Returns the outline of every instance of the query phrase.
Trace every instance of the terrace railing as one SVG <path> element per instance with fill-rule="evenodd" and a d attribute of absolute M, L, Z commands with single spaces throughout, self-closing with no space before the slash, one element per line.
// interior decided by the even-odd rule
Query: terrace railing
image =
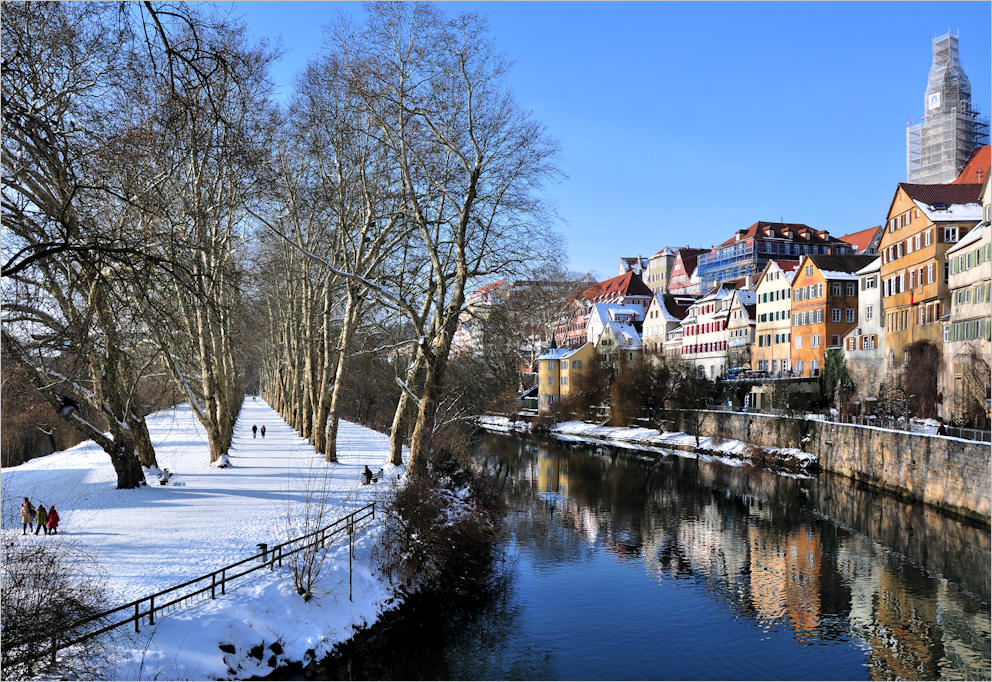
<path fill-rule="evenodd" d="M 222 596 L 232 581 L 260 570 L 273 570 L 276 564 L 282 566 L 283 559 L 310 548 L 324 548 L 329 540 L 344 532 L 353 537 L 358 522 L 375 517 L 375 503 L 373 502 L 314 531 L 271 547 L 259 545 L 262 551 L 252 556 L 187 581 L 79 621 L 63 629 L 61 633 L 54 633 L 43 638 L 14 642 L 4 641 L 4 666 L 19 665 L 49 656 L 54 666 L 59 651 L 75 646 L 114 629 L 133 623 L 135 632 L 140 632 L 141 623 L 146 619 L 149 626 L 154 625 L 156 615 L 189 605 L 200 599 L 216 599 L 218 590 Z M 79 636 L 67 636 L 63 633 L 77 633 L 91 625 L 95 627 Z M 349 586 L 351 581 L 351 552 L 349 548 Z"/>

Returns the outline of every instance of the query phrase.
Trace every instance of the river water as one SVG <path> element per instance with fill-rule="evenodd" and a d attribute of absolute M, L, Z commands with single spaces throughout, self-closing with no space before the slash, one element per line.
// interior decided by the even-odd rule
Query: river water
<path fill-rule="evenodd" d="M 506 587 L 486 608 L 453 617 L 423 609 L 347 653 L 331 676 L 388 679 L 990 679 L 990 531 L 861 487 L 826 473 L 812 480 L 683 456 L 486 434 L 480 441 L 479 462 L 503 481 L 510 508 Z"/>

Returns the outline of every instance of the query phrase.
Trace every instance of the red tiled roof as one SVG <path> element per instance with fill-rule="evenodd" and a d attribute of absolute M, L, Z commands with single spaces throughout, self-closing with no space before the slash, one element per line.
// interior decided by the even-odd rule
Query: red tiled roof
<path fill-rule="evenodd" d="M 921 184 L 899 183 L 899 187 L 903 189 L 911 199 L 917 200 L 929 205 L 944 204 L 948 205 L 974 203 L 980 203 L 981 184 Z"/>
<path fill-rule="evenodd" d="M 972 155 L 959 175 L 951 184 L 981 184 L 987 177 L 990 171 L 990 162 L 992 162 L 992 152 L 990 152 L 990 145 L 986 145 L 973 151 Z"/>
<path fill-rule="evenodd" d="M 588 288 L 582 293 L 581 298 L 590 301 L 610 299 L 617 298 L 621 296 L 643 296 L 652 297 L 653 293 L 634 272 L 628 271 L 627 273 L 593 285 Z"/>
<path fill-rule="evenodd" d="M 844 241 L 854 246 L 857 251 L 863 251 L 868 248 L 875 237 L 881 229 L 881 225 L 876 226 L 845 235 L 840 236 L 839 239 Z"/>
<path fill-rule="evenodd" d="M 678 249 L 678 254 L 681 258 L 686 275 L 691 275 L 697 264 L 698 256 L 704 253 L 708 253 L 710 249 L 700 249 L 685 247 Z"/>
<path fill-rule="evenodd" d="M 877 257 L 869 255 L 839 254 L 837 255 L 813 254 L 808 254 L 806 257 L 816 265 L 819 270 L 837 272 L 854 273 L 872 263 Z"/>
<path fill-rule="evenodd" d="M 793 239 L 802 239 L 811 243 L 822 243 L 837 242 L 836 238 L 829 236 L 826 230 L 817 230 L 805 224 L 782 223 L 759 221 L 747 228 L 739 231 L 740 235 L 739 240 L 737 234 L 719 245 L 717 248 L 730 245 L 736 242 L 760 236 L 765 236 L 766 228 L 772 233 L 768 236 L 785 239 L 789 230 L 793 232 Z M 809 236 L 805 237 L 801 236 L 800 232 Z"/>

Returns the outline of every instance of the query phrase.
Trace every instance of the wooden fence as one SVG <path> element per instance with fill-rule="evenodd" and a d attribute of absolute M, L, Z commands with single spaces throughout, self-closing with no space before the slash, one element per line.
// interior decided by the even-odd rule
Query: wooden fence
<path fill-rule="evenodd" d="M 75 633 L 91 624 L 102 626 L 70 639 L 61 639 L 62 635 L 55 633 L 45 638 L 12 643 L 4 641 L 4 665 L 18 665 L 50 656 L 54 666 L 58 652 L 122 626 L 133 623 L 135 632 L 140 632 L 141 621 L 146 618 L 149 626 L 154 625 L 156 615 L 182 607 L 204 598 L 216 599 L 218 589 L 223 596 L 231 581 L 262 569 L 273 570 L 277 563 L 281 568 L 283 559 L 311 547 L 325 547 L 328 540 L 345 531 L 351 540 L 358 522 L 375 517 L 375 503 L 373 502 L 315 531 L 263 550 L 257 554 L 214 571 L 79 621 L 66 628 L 64 632 Z M 14 659 L 11 653 L 19 649 L 27 649 L 26 653 Z M 351 551 L 349 547 L 349 588 L 351 581 Z M 116 616 L 117 620 L 106 622 Z"/>

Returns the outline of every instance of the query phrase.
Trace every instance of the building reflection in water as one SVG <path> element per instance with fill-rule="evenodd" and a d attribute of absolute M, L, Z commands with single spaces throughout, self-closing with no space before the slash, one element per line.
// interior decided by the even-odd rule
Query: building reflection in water
<path fill-rule="evenodd" d="M 501 455 L 516 481 L 513 494 L 533 496 L 540 512 L 517 535 L 563 533 L 560 543 L 600 544 L 620 561 L 640 561 L 657 580 L 701 580 L 724 606 L 765 628 L 788 629 L 799 642 L 810 644 L 851 639 L 865 648 L 868 674 L 871 679 L 988 679 L 990 670 L 989 586 L 981 577 L 989 574 L 988 530 L 922 512 L 882 495 L 847 489 L 853 484 L 825 477 L 810 482 L 747 467 L 734 467 L 671 455 L 639 455 L 607 448 L 569 447 L 550 441 L 534 441 L 510 449 L 505 444 L 522 442 L 504 438 L 490 442 L 488 449 Z M 877 541 L 891 524 L 878 525 L 878 517 L 912 513 L 914 521 L 928 527 L 908 530 L 930 541 L 906 545 L 920 556 L 901 555 Z M 925 567 L 957 565 L 963 583 L 970 572 L 981 578 L 965 586 L 927 572 Z M 544 549 L 548 561 L 567 561 L 570 553 Z M 942 545 L 936 538 L 954 538 Z M 840 524 L 832 518 L 843 513 Z"/>

